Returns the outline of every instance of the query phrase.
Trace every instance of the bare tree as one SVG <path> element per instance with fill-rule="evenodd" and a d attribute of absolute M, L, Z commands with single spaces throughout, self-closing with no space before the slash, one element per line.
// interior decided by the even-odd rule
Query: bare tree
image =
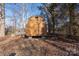
<path fill-rule="evenodd" d="M 12 16 L 14 24 L 13 25 L 15 34 L 16 34 L 17 26 L 17 24 L 20 30 L 18 31 L 23 32 L 24 30 L 24 26 L 25 18 L 23 17 L 26 17 L 26 4 L 22 3 L 23 4 L 16 4 L 15 2 L 14 6 L 18 7 L 18 9 L 16 8 L 12 9 L 14 10 L 11 9 L 12 13 L 13 11 L 13 16 Z M 17 10 L 19 9 L 19 11 Z"/>
<path fill-rule="evenodd" d="M 2 2 L 0 5 L 0 36 L 4 36 L 5 34 L 5 20 L 4 17 L 5 19 L 4 14 L 4 10 L 5 12 L 4 6 L 5 6 Z"/>
<path fill-rule="evenodd" d="M 69 34 L 72 35 L 72 30 L 73 22 L 75 19 L 74 13 L 75 5 L 76 4 L 68 4 L 69 8 L 69 14 L 70 18 L 69 25 Z"/>

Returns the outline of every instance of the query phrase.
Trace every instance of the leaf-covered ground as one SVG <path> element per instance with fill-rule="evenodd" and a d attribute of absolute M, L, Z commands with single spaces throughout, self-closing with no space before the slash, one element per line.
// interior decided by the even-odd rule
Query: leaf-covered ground
<path fill-rule="evenodd" d="M 45 55 L 50 56 L 54 56 L 56 55 L 59 56 L 57 55 L 62 56 L 66 55 L 64 56 L 69 55 L 79 55 L 79 43 L 77 42 L 67 42 L 62 39 L 62 40 L 55 38 L 47 38 L 49 39 L 41 38 L 29 38 L 31 39 L 27 38 L 23 38 L 19 36 L 13 37 L 8 36 L 3 38 L 2 36 L 0 39 L 1 40 L 0 43 L 0 55 L 5 56 L 15 56 L 13 55 L 18 56 L 47 56 Z"/>

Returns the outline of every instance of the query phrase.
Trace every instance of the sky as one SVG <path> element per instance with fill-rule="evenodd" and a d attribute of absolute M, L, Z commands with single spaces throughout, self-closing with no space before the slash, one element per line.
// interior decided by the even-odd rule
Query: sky
<path fill-rule="evenodd" d="M 33 15 L 40 15 L 40 10 L 38 8 L 39 5 L 40 7 L 41 3 L 28 3 L 26 4 L 27 14 L 25 15 L 28 15 L 27 18 Z M 19 10 L 21 5 L 23 4 L 16 3 L 16 5 L 12 4 L 5 4 L 5 15 L 12 16 L 13 12 L 12 12 L 14 9 Z"/>
<path fill-rule="evenodd" d="M 14 19 L 12 17 L 14 14 L 14 12 L 12 11 L 16 10 L 20 13 L 22 12 L 20 11 L 22 6 L 22 4 L 20 3 L 15 3 L 17 4 L 13 3 L 8 3 L 10 4 L 6 3 L 5 6 L 5 15 L 6 23 L 7 25 L 12 24 L 13 24 L 10 20 Z M 37 8 L 43 4 L 39 3 L 26 3 L 25 6 L 26 12 L 24 14 L 23 18 L 26 22 L 27 21 L 29 17 L 36 15 L 40 15 L 40 13 L 41 11 Z M 18 17 L 17 16 L 17 18 L 18 18 Z M 18 21 L 17 20 L 17 22 L 18 22 Z"/>

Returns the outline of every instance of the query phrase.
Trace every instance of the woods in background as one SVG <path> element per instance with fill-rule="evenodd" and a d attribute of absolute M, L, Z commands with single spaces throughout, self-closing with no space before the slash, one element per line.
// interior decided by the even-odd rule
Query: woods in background
<path fill-rule="evenodd" d="M 46 19 L 47 17 L 48 26 L 48 30 L 49 34 L 52 33 L 57 33 L 71 35 L 79 35 L 79 19 L 78 21 L 79 17 L 78 19 L 79 14 L 78 16 L 79 12 L 78 14 L 79 11 L 78 6 L 79 8 L 79 4 L 72 4 L 74 3 L 68 4 L 61 4 L 63 3 L 59 4 L 52 3 L 50 4 L 41 4 L 43 5 L 38 8 L 41 10 L 41 15 L 43 15 Z"/>
<path fill-rule="evenodd" d="M 40 12 L 40 14 L 41 15 L 36 15 L 38 14 L 38 13 L 35 15 L 33 16 L 38 16 L 42 15 L 40 16 L 43 16 L 45 19 L 47 26 L 47 31 L 49 34 L 53 33 L 57 33 L 69 35 L 75 35 L 79 36 L 79 4 L 77 4 L 69 3 L 71 4 L 67 3 L 59 3 L 61 4 L 57 3 L 42 3 L 44 4 L 40 3 L 38 5 L 40 6 L 33 6 L 34 4 L 31 5 L 31 7 L 28 8 L 26 7 L 30 5 L 29 4 L 21 3 L 23 4 L 12 3 L 14 4 L 3 4 L 3 8 L 1 7 L 0 6 L 0 10 L 2 10 L 0 13 L 0 15 L 4 15 L 6 17 L 1 17 L 4 19 L 3 22 L 6 22 L 2 24 L 5 25 L 3 29 L 6 31 L 4 31 L 6 35 L 7 33 L 8 35 L 8 32 L 17 34 L 17 32 L 23 33 L 25 28 L 25 24 L 29 22 L 27 21 L 26 23 L 27 18 L 26 20 L 27 16 L 28 18 L 31 17 L 31 15 L 28 16 L 30 17 L 28 17 L 27 12 L 28 14 L 28 9 L 30 8 L 32 12 L 36 12 L 35 13 L 37 12 L 32 10 L 35 8 L 37 8 L 36 10 L 38 9 Z M 9 16 L 6 10 L 10 10 L 9 15 L 11 11 L 12 14 L 10 15 Z M 9 19 L 10 21 L 10 25 L 6 23 L 9 23 Z M 30 11 L 29 13 L 31 13 Z M 12 7 L 13 6 L 15 7 Z"/>

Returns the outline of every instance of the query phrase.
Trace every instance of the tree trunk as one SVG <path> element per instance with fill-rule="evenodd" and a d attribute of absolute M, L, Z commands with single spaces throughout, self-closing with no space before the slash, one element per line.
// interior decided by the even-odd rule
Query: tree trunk
<path fill-rule="evenodd" d="M 69 35 L 72 35 L 72 28 L 73 24 L 72 26 L 74 19 L 74 6 L 76 5 L 72 4 L 68 4 L 69 8 L 69 14 L 70 18 L 69 23 Z"/>
<path fill-rule="evenodd" d="M 4 17 L 5 19 L 4 14 L 4 4 L 0 4 L 0 36 L 4 36 L 5 34 L 5 24 Z"/>

